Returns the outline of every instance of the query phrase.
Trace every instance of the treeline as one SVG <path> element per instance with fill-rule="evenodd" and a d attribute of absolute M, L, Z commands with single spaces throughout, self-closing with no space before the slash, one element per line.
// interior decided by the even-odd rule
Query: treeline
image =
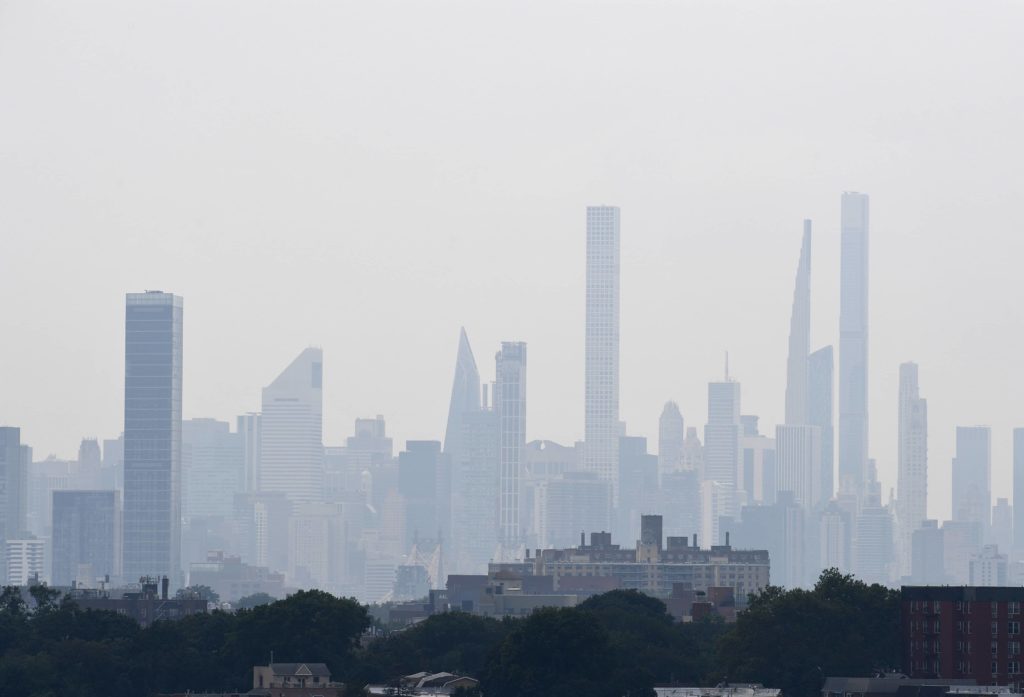
<path fill-rule="evenodd" d="M 733 626 L 714 620 L 683 624 L 674 623 L 661 601 L 630 591 L 617 591 L 591 598 L 576 608 L 541 610 L 524 619 L 494 620 L 455 612 L 434 616 L 407 630 L 360 643 L 371 621 L 366 609 L 351 599 L 340 599 L 319 591 L 303 591 L 280 601 L 231 613 L 215 612 L 142 628 L 115 613 L 82 610 L 44 588 L 33 589 L 34 607 L 28 608 L 15 588 L 0 594 L 0 694 L 7 696 L 95 696 L 128 697 L 178 691 L 228 691 L 249 689 L 252 665 L 267 664 L 272 651 L 276 661 L 327 662 L 335 678 L 355 688 L 423 670 L 456 672 L 478 677 L 486 697 L 593 695 L 597 697 L 650 696 L 655 683 L 712 685 L 722 681 L 757 682 L 783 689 L 786 697 L 810 697 L 818 692 L 825 675 L 865 675 L 900 665 L 898 593 L 878 586 L 871 586 L 828 570 L 811 591 L 770 588 L 755 598 Z"/>

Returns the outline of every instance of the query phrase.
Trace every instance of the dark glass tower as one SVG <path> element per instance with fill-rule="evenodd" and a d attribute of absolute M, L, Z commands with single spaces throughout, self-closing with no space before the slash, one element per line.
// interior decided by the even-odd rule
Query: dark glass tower
<path fill-rule="evenodd" d="M 168 576 L 173 584 L 180 584 L 181 490 L 182 321 L 183 309 L 182 297 L 157 291 L 127 295 L 126 302 L 123 555 L 124 579 L 131 583 L 143 576 Z"/>

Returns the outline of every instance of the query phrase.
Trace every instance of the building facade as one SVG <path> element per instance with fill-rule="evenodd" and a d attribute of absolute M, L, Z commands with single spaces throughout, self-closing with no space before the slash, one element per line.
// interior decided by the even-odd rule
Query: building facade
<path fill-rule="evenodd" d="M 178 586 L 182 577 L 180 558 L 181 534 L 181 468 L 183 309 L 183 298 L 156 290 L 126 295 L 124 462 L 123 565 L 125 577 L 130 579 L 153 575 L 166 576 Z"/>
<path fill-rule="evenodd" d="M 53 585 L 60 586 L 82 585 L 92 588 L 100 579 L 117 581 L 121 578 L 121 553 L 122 514 L 120 491 L 53 491 L 52 559 L 51 580 Z"/>

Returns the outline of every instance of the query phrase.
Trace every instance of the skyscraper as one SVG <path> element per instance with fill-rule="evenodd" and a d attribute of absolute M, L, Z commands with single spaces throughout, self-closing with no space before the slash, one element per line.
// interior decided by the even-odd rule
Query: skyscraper
<path fill-rule="evenodd" d="M 1018 552 L 1024 551 L 1024 428 L 1014 428 L 1013 434 L 1013 549 Z"/>
<path fill-rule="evenodd" d="M 956 453 L 952 463 L 952 512 L 954 521 L 979 524 L 982 538 L 987 536 L 991 515 L 991 430 L 988 426 L 956 427 Z"/>
<path fill-rule="evenodd" d="M 182 430 L 183 516 L 187 520 L 198 517 L 217 517 L 228 519 L 232 515 L 235 495 L 244 490 L 245 477 L 243 444 L 239 433 L 231 433 L 229 423 L 207 418 L 183 420 Z"/>
<path fill-rule="evenodd" d="M 790 491 L 794 496 L 795 502 L 810 511 L 817 509 L 827 502 L 821 500 L 822 491 L 820 482 L 821 468 L 820 459 L 821 455 L 820 432 L 817 426 L 805 425 L 778 425 L 776 429 L 776 455 L 778 491 Z"/>
<path fill-rule="evenodd" d="M 740 407 L 740 384 L 727 377 L 725 381 L 708 383 L 708 421 L 706 425 L 703 451 L 704 461 L 703 478 L 705 482 L 716 482 L 719 486 L 716 501 L 721 502 L 720 515 L 733 516 L 738 510 L 736 501 L 738 486 L 737 478 L 742 456 L 740 445 L 741 434 Z M 717 540 L 709 539 L 708 544 L 717 544 Z M 705 511 L 705 518 L 709 520 L 708 515 Z M 717 521 L 713 524 L 717 530 Z"/>
<path fill-rule="evenodd" d="M 670 401 L 665 404 L 659 420 L 658 463 L 659 476 L 683 469 L 683 455 L 685 434 L 684 421 L 677 403 Z"/>
<path fill-rule="evenodd" d="M 927 518 L 927 402 L 919 395 L 918 364 L 908 362 L 900 365 L 899 379 L 897 516 L 899 537 L 897 550 L 900 576 L 909 576 L 912 572 L 913 551 L 912 547 L 913 533 Z"/>
<path fill-rule="evenodd" d="M 852 490 L 862 496 L 867 478 L 868 444 L 868 352 L 869 200 L 867 195 L 847 192 L 842 195 L 841 214 L 840 338 L 839 377 L 839 469 L 840 487 Z"/>
<path fill-rule="evenodd" d="M 323 356 L 320 348 L 307 348 L 268 386 L 263 389 L 261 431 L 259 487 L 262 492 L 282 492 L 287 496 L 294 510 L 303 502 L 318 501 L 321 497 L 324 475 L 322 433 L 322 374 Z"/>
<path fill-rule="evenodd" d="M 121 571 L 121 535 L 122 517 L 120 494 L 115 491 L 67 491 L 53 491 L 52 566 L 51 578 L 53 585 L 70 586 L 73 582 L 84 581 L 90 584 L 108 575 L 113 579 L 118 579 Z"/>
<path fill-rule="evenodd" d="M 128 294 L 126 300 L 124 459 L 123 566 L 125 578 L 132 582 L 143 576 L 157 575 L 170 577 L 172 584 L 180 583 L 181 499 L 181 470 L 183 302 L 181 297 L 158 291 Z"/>
<path fill-rule="evenodd" d="M 796 277 L 791 315 L 787 369 L 787 381 L 785 401 L 785 424 L 790 425 L 805 425 L 809 423 L 809 365 L 810 343 L 810 317 L 811 229 L 811 221 L 805 219 L 800 256 Z"/>
<path fill-rule="evenodd" d="M 819 480 L 821 489 L 820 497 L 823 502 L 831 500 L 835 493 L 834 478 L 833 375 L 833 346 L 826 346 L 812 353 L 809 358 L 809 424 L 819 427 L 821 446 L 821 475 Z"/>
<path fill-rule="evenodd" d="M 463 435 L 463 423 L 465 414 L 480 411 L 481 390 L 480 377 L 465 329 L 461 328 L 448 416 L 443 448 L 445 453 L 454 458 L 457 457 L 461 439 Z"/>
<path fill-rule="evenodd" d="M 618 207 L 598 206 L 587 208 L 586 315 L 585 358 L 585 414 L 584 469 L 611 483 L 616 502 L 618 481 L 617 462 L 619 427 L 619 284 L 620 262 L 620 212 Z"/>
<path fill-rule="evenodd" d="M 27 521 L 28 478 L 20 441 L 20 427 L 0 427 L 0 551 L 5 541 L 21 538 L 25 533 Z M 0 552 L 0 578 L 6 578 L 6 573 L 4 569 L 5 556 Z"/>
<path fill-rule="evenodd" d="M 525 444 L 526 406 L 526 367 L 527 357 L 526 344 L 521 342 L 503 342 L 500 350 L 496 355 L 496 376 L 494 400 L 495 409 L 498 415 L 499 465 L 498 537 L 501 547 L 510 553 L 516 551 L 521 543 L 521 527 L 519 518 L 520 500 L 519 502 Z"/>

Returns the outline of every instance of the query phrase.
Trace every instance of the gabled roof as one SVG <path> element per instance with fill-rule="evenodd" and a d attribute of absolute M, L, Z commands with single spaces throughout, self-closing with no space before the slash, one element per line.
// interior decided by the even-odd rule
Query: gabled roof
<path fill-rule="evenodd" d="M 309 676 L 330 677 L 330 672 L 325 663 L 272 663 L 270 667 L 274 675 L 283 676 L 297 676 L 304 677 Z"/>

